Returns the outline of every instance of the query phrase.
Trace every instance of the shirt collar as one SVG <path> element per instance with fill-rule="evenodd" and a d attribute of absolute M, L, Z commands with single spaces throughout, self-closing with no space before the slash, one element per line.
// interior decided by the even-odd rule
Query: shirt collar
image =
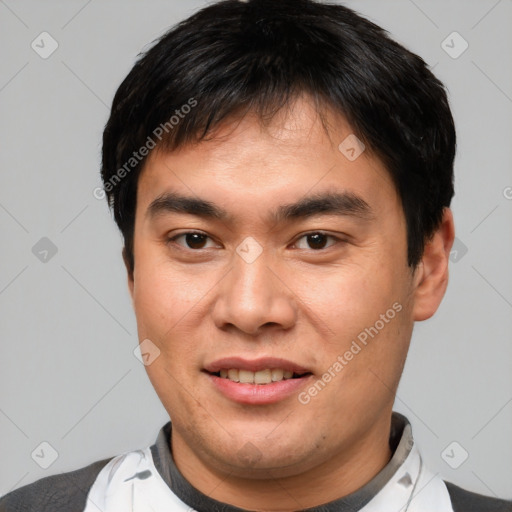
<path fill-rule="evenodd" d="M 412 432 L 411 426 L 406 417 L 394 411 L 392 417 L 389 444 L 393 454 L 389 462 L 378 474 L 362 487 L 349 495 L 319 506 L 307 509 L 303 512 L 335 512 L 341 510 L 345 512 L 356 512 L 360 510 L 374 498 L 390 480 L 401 466 L 409 454 L 413 445 Z M 246 512 L 246 510 L 214 500 L 193 487 L 184 477 L 177 468 L 172 456 L 170 443 L 172 432 L 172 425 L 170 421 L 161 428 L 155 443 L 150 447 L 155 466 L 165 482 L 180 499 L 195 510 L 203 512 Z"/>

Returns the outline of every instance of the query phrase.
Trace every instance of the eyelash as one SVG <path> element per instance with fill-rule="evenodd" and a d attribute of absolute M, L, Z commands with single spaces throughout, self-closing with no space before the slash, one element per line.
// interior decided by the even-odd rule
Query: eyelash
<path fill-rule="evenodd" d="M 335 240 L 336 242 L 330 246 L 325 248 L 317 249 L 308 249 L 312 252 L 320 252 L 328 249 L 334 245 L 346 242 L 347 241 L 330 234 L 320 231 L 312 231 L 303 234 L 294 242 L 294 246 L 300 240 L 309 236 L 316 235 L 322 235 L 328 238 Z M 176 243 L 176 240 L 181 237 L 192 234 L 195 234 L 203 236 L 211 240 L 211 237 L 201 232 L 191 231 L 187 231 L 189 232 L 184 232 L 167 239 L 167 245 L 178 245 L 180 249 L 193 252 L 199 252 L 205 249 L 202 248 L 200 249 L 193 249 L 184 247 Z"/>

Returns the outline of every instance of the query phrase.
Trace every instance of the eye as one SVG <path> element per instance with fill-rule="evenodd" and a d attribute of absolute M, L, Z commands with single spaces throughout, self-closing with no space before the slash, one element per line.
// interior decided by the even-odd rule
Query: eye
<path fill-rule="evenodd" d="M 198 232 L 186 232 L 174 236 L 168 239 L 168 243 L 174 243 L 186 249 L 198 250 L 207 248 L 206 243 L 207 240 L 211 238 L 206 235 L 206 234 Z M 177 242 L 177 240 L 184 238 L 186 245 Z"/>
<path fill-rule="evenodd" d="M 294 245 L 300 249 L 319 251 L 344 241 L 334 236 L 321 232 L 310 232 L 300 237 Z M 186 249 L 197 250 L 205 249 L 209 247 L 216 247 L 216 246 L 208 235 L 200 232 L 184 232 L 168 239 L 168 243 L 172 243 L 177 245 Z M 299 245 L 301 240 L 306 240 L 307 247 Z M 327 245 L 330 238 L 334 242 L 329 245 Z M 212 245 L 208 246 L 208 240 L 211 240 Z M 184 240 L 184 244 L 179 242 L 180 238 Z"/>
<path fill-rule="evenodd" d="M 312 232 L 304 235 L 300 238 L 298 240 L 295 244 L 300 249 L 304 249 L 321 250 L 326 248 L 327 239 L 331 239 L 336 241 L 332 245 L 338 242 L 339 243 L 343 242 L 338 238 L 331 235 L 328 235 L 322 232 Z M 308 247 L 299 247 L 297 242 L 303 239 L 306 239 L 306 243 L 310 246 Z"/>

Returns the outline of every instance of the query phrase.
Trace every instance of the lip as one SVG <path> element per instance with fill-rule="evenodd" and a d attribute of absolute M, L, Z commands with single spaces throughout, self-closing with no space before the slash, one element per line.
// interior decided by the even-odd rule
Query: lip
<path fill-rule="evenodd" d="M 270 357 L 263 357 L 251 360 L 240 357 L 225 357 L 205 365 L 205 370 L 210 373 L 216 373 L 223 369 L 238 369 L 251 371 L 255 372 L 260 370 L 277 368 L 294 372 L 295 373 L 312 373 L 310 370 L 295 363 L 285 359 Z"/>
<path fill-rule="evenodd" d="M 293 378 L 267 384 L 255 384 L 241 383 L 232 381 L 227 378 L 223 378 L 213 374 L 206 374 L 215 388 L 228 399 L 241 404 L 252 405 L 260 405 L 277 403 L 298 393 L 301 388 L 308 385 L 313 375 L 309 373 L 300 378 Z"/>
<path fill-rule="evenodd" d="M 301 389 L 309 384 L 313 376 L 311 370 L 289 360 L 271 357 L 263 357 L 251 360 L 240 357 L 225 357 L 205 365 L 204 372 L 217 391 L 230 400 L 241 404 L 252 405 L 260 405 L 277 403 L 298 393 Z M 234 369 L 254 371 L 277 368 L 290 371 L 296 374 L 305 374 L 297 377 L 267 384 L 238 383 L 214 374 L 223 369 Z"/>

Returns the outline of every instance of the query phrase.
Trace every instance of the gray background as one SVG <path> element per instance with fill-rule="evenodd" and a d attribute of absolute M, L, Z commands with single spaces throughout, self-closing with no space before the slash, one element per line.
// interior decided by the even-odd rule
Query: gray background
<path fill-rule="evenodd" d="M 173 24 L 205 4 L 200 1 L 52 1 L 0 0 L 0 49 L 2 57 L 0 80 L 0 223 L 2 246 L 0 273 L 1 354 L 0 367 L 0 495 L 47 475 L 78 468 L 95 460 L 151 444 L 167 416 L 133 351 L 137 344 L 136 328 L 120 253 L 122 240 L 104 202 L 96 199 L 92 191 L 100 185 L 99 164 L 102 131 L 113 94 L 132 65 L 138 52 Z M 395 408 L 407 415 L 429 466 L 448 480 L 486 494 L 512 499 L 512 216 L 511 136 L 512 132 L 512 0 L 387 0 L 361 0 L 345 2 L 389 30 L 395 38 L 422 56 L 448 86 L 460 143 L 456 165 L 456 196 L 453 203 L 457 230 L 457 253 L 452 254 L 450 287 L 436 317 L 416 326 L 411 350 Z M 42 59 L 30 46 L 42 31 L 48 31 L 60 46 L 48 59 Z M 469 48 L 455 60 L 440 45 L 455 30 L 469 43 Z M 45 236 L 58 248 L 55 255 L 49 252 L 44 263 L 34 246 Z M 59 456 L 46 470 L 39 467 L 52 461 L 52 449 L 39 443 L 48 442 Z M 448 39 L 448 45 L 461 50 L 461 41 Z M 461 465 L 466 450 L 470 456 Z"/>

